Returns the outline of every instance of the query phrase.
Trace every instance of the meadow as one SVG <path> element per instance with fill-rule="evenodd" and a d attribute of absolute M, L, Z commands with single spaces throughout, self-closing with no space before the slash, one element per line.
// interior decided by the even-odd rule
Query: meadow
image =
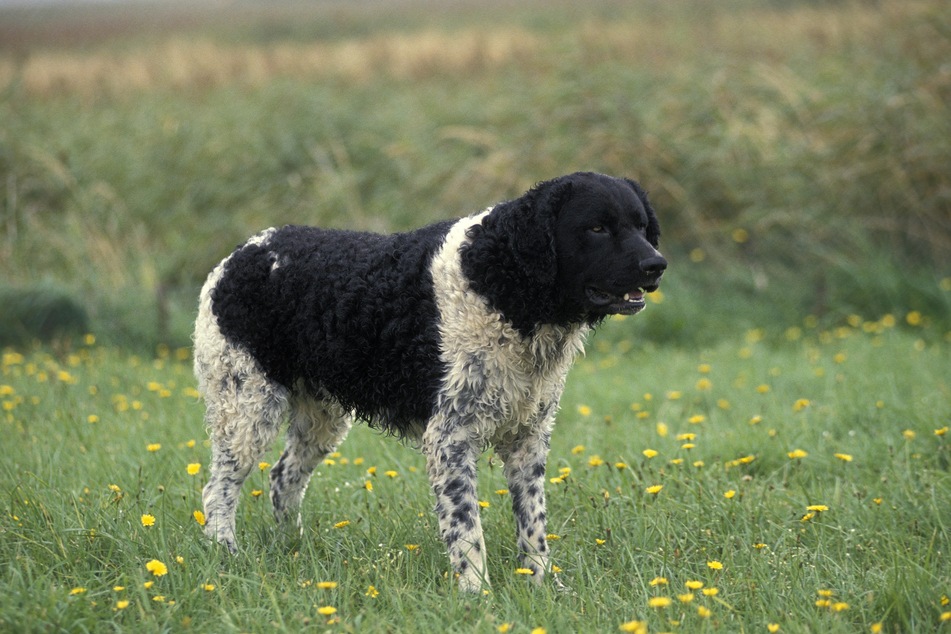
<path fill-rule="evenodd" d="M 0 631 L 661 632 L 931 632 L 951 629 L 951 382 L 951 17 L 942 0 L 860 2 L 467 1 L 327 2 L 205 5 L 172 4 L 0 10 Z M 241 553 L 230 557 L 201 538 L 200 494 L 210 459 L 190 365 L 189 335 L 202 278 L 233 246 L 261 228 L 290 222 L 392 232 L 479 210 L 553 176 L 580 168 L 634 177 L 648 188 L 660 218 L 669 270 L 644 315 L 605 322 L 570 375 L 548 463 L 549 541 L 567 593 L 518 575 L 511 509 L 497 457 L 483 456 L 479 486 L 493 588 L 485 597 L 458 595 L 438 535 L 422 458 L 411 448 L 359 426 L 315 476 L 304 504 L 304 538 L 278 533 L 271 516 L 266 473 L 281 447 L 275 447 L 243 489 L 238 521 Z"/>

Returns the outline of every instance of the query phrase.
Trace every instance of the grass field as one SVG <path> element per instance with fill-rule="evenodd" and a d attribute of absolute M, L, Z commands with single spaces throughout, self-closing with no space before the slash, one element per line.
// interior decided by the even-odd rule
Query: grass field
<path fill-rule="evenodd" d="M 196 517 L 209 456 L 186 349 L 162 349 L 151 359 L 94 344 L 93 339 L 61 359 L 44 352 L 4 354 L 0 382 L 4 455 L 0 470 L 4 511 L 0 520 L 0 630 L 33 631 L 299 631 L 307 624 L 319 631 L 612 631 L 640 620 L 653 631 L 794 632 L 933 632 L 950 618 L 951 485 L 949 352 L 919 315 L 883 317 L 821 332 L 807 324 L 792 326 L 781 344 L 768 344 L 759 330 L 696 352 L 676 351 L 629 339 L 631 320 L 612 321 L 593 337 L 588 355 L 573 369 L 553 441 L 548 483 L 552 553 L 570 593 L 535 587 L 517 575 L 513 523 L 498 461 L 488 454 L 481 462 L 480 492 L 494 587 L 479 599 L 457 595 L 438 535 L 422 458 L 413 450 L 360 426 L 315 476 L 304 504 L 304 539 L 277 534 L 267 497 L 266 463 L 244 488 L 239 515 L 240 554 L 234 558 L 204 543 Z M 261 461 L 275 462 L 279 446 Z"/>
<path fill-rule="evenodd" d="M 489 0 L 326 2 L 151 4 L 0 10 L 0 560 L 0 632 L 127 631 L 560 632 L 951 632 L 951 382 L 951 15 L 944 0 L 814 2 Z M 570 375 L 549 462 L 550 541 L 568 594 L 518 577 L 510 506 L 497 458 L 482 459 L 480 487 L 493 588 L 486 597 L 459 596 L 449 575 L 421 459 L 414 450 L 360 427 L 314 479 L 304 507 L 305 538 L 277 534 L 269 510 L 266 466 L 246 484 L 237 524 L 243 551 L 234 558 L 205 543 L 196 516 L 209 458 L 190 366 L 189 336 L 200 281 L 235 244 L 264 227 L 291 222 L 393 232 L 476 211 L 545 179 L 582 168 L 635 177 L 649 190 L 663 228 L 662 249 L 672 264 L 645 314 L 604 324 Z"/>

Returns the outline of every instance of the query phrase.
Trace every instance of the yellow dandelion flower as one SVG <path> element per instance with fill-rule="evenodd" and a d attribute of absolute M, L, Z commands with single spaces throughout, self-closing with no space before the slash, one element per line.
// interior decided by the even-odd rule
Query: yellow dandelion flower
<path fill-rule="evenodd" d="M 688 450 L 695 448 L 695 444 L 691 443 L 686 443 L 682 445 L 681 444 L 681 449 Z"/>
<path fill-rule="evenodd" d="M 147 581 L 143 583 L 143 588 L 147 590 L 152 588 L 153 584 L 154 586 L 154 581 Z"/>
<path fill-rule="evenodd" d="M 160 450 L 162 446 L 160 443 L 151 443 L 146 446 L 147 451 L 152 452 L 156 452 Z"/>
<path fill-rule="evenodd" d="M 654 485 L 650 486 L 645 489 L 647 493 L 654 495 L 658 494 L 663 488 L 663 485 Z"/>
<path fill-rule="evenodd" d="M 943 436 L 947 434 L 949 430 L 949 426 L 944 426 L 944 427 L 937 429 L 934 430 L 934 435 L 939 436 Z"/>
<path fill-rule="evenodd" d="M 810 505 L 806 507 L 808 511 L 823 512 L 828 511 L 829 507 L 825 505 Z"/>
<path fill-rule="evenodd" d="M 600 546 L 605 544 L 607 540 L 603 539 L 597 538 L 595 540 L 596 545 Z"/>
<path fill-rule="evenodd" d="M 581 404 L 583 405 L 578 405 L 577 410 L 579 414 L 583 417 L 587 417 L 591 415 L 592 411 L 591 407 Z"/>
<path fill-rule="evenodd" d="M 801 517 L 800 521 L 803 522 L 807 522 L 814 518 L 816 514 L 815 512 L 808 512 Z"/>
<path fill-rule="evenodd" d="M 666 393 L 666 398 L 669 400 L 679 400 L 682 396 L 682 392 L 677 390 L 671 390 Z"/>
<path fill-rule="evenodd" d="M 721 398 L 717 400 L 717 405 L 719 409 L 726 410 L 730 410 L 732 406 L 729 400 Z"/>
<path fill-rule="evenodd" d="M 696 389 L 700 391 L 707 391 L 711 390 L 713 385 L 711 380 L 705 377 L 700 379 L 696 382 Z"/>
<path fill-rule="evenodd" d="M 373 490 L 373 485 L 371 481 L 370 480 L 366 480 L 363 486 L 368 492 L 372 492 Z"/>
<path fill-rule="evenodd" d="M 853 456 L 849 454 L 843 453 L 834 453 L 834 457 L 844 462 L 850 462 L 853 460 Z"/>
<path fill-rule="evenodd" d="M 848 610 L 850 607 L 848 603 L 844 602 L 834 602 L 830 607 L 832 611 L 839 612 Z"/>
<path fill-rule="evenodd" d="M 808 452 L 804 450 L 797 448 L 787 453 L 788 459 L 802 459 L 808 456 Z"/>
<path fill-rule="evenodd" d="M 916 435 L 917 435 L 916 432 L 910 429 L 906 429 L 901 432 L 903 437 L 907 440 L 911 440 L 915 439 Z"/>
<path fill-rule="evenodd" d="M 534 570 L 530 568 L 516 568 L 514 572 L 518 575 L 524 575 L 531 576 L 535 574 Z"/>
<path fill-rule="evenodd" d="M 338 582 L 332 581 L 321 581 L 316 584 L 317 589 L 334 589 L 338 587 Z"/>
<path fill-rule="evenodd" d="M 940 614 L 939 620 L 942 622 L 951 622 L 951 611 L 946 611 Z"/>
<path fill-rule="evenodd" d="M 809 399 L 801 398 L 796 400 L 793 406 L 793 412 L 799 412 L 806 408 L 811 404 Z"/>
<path fill-rule="evenodd" d="M 421 547 L 417 544 L 405 544 L 405 547 L 408 551 L 412 552 L 417 550 Z"/>
<path fill-rule="evenodd" d="M 513 624 L 511 622 L 507 622 L 501 624 L 496 628 L 497 632 L 502 633 L 500 634 L 505 634 L 511 630 Z"/>
<path fill-rule="evenodd" d="M 688 432 L 689 433 L 681 433 L 676 435 L 676 440 L 681 441 L 692 441 L 696 439 L 696 434 Z"/>
<path fill-rule="evenodd" d="M 318 614 L 325 616 L 330 616 L 334 615 L 337 611 L 336 607 L 330 606 L 322 606 L 317 609 Z"/>
<path fill-rule="evenodd" d="M 152 598 L 153 602 L 164 603 L 166 599 L 164 595 L 157 595 Z"/>
<path fill-rule="evenodd" d="M 769 385 L 765 384 L 761 384 L 756 387 L 756 392 L 761 394 L 765 394 L 769 392 L 771 388 L 770 387 Z"/>
<path fill-rule="evenodd" d="M 377 598 L 379 595 L 379 590 L 372 585 L 369 585 L 367 591 L 363 594 L 371 598 Z"/>
<path fill-rule="evenodd" d="M 201 463 L 191 463 L 187 465 L 186 470 L 189 475 L 197 475 L 200 471 L 201 467 Z"/>
<path fill-rule="evenodd" d="M 547 634 L 545 628 L 543 627 L 536 627 L 531 630 L 530 634 Z"/>
<path fill-rule="evenodd" d="M 618 629 L 622 632 L 626 632 L 636 634 L 647 634 L 648 630 L 648 626 L 646 621 L 633 620 L 620 624 Z"/>
<path fill-rule="evenodd" d="M 207 592 L 213 592 L 216 588 L 217 587 L 213 584 L 207 583 L 202 586 L 203 590 Z"/>
<path fill-rule="evenodd" d="M 918 310 L 914 310 L 906 313 L 906 321 L 909 325 L 914 326 L 919 326 L 922 322 L 922 315 Z"/>
<path fill-rule="evenodd" d="M 880 634 L 883 630 L 883 622 L 877 622 L 870 625 L 870 630 L 871 634 Z"/>
<path fill-rule="evenodd" d="M 162 562 L 156 559 L 152 559 L 146 563 L 146 569 L 150 572 L 155 576 L 158 577 L 166 575 L 168 571 L 167 566 Z"/>
<path fill-rule="evenodd" d="M 580 444 L 575 446 L 571 449 L 571 453 L 575 455 L 582 453 L 585 451 L 585 446 Z"/>
<path fill-rule="evenodd" d="M 264 471 L 268 469 L 271 465 L 271 464 L 265 461 L 262 461 L 258 463 L 258 467 L 260 471 Z"/>
<path fill-rule="evenodd" d="M 671 605 L 672 601 L 669 597 L 661 596 L 653 597 L 648 600 L 648 606 L 652 608 L 665 608 Z"/>
<path fill-rule="evenodd" d="M 642 453 L 645 457 L 649 459 L 653 458 L 658 455 L 658 451 L 649 448 L 644 450 L 643 449 Z"/>
<path fill-rule="evenodd" d="M 670 464 L 675 465 L 679 465 L 683 463 L 683 459 L 681 458 L 677 458 L 669 461 Z"/>
<path fill-rule="evenodd" d="M 713 570 L 720 570 L 723 568 L 723 564 L 716 560 L 712 560 L 714 561 L 708 561 L 707 564 L 708 567 Z"/>
<path fill-rule="evenodd" d="M 494 493 L 500 496 L 504 496 L 509 494 L 509 490 L 507 489 L 497 489 Z"/>
<path fill-rule="evenodd" d="M 669 432 L 667 424 L 663 422 L 657 422 L 655 429 L 657 434 L 662 437 L 666 437 Z"/>
<path fill-rule="evenodd" d="M 828 599 L 819 599 L 815 601 L 815 605 L 816 607 L 825 608 L 831 607 L 831 601 Z"/>
<path fill-rule="evenodd" d="M 684 594 L 678 594 L 677 596 L 678 600 L 682 603 L 689 603 L 693 601 L 695 595 L 692 593 L 686 593 Z"/>
<path fill-rule="evenodd" d="M 87 416 L 87 422 L 91 424 L 94 424 L 99 422 L 101 418 L 97 415 L 95 414 L 91 414 Z"/>
<path fill-rule="evenodd" d="M 70 590 L 69 595 L 72 596 L 83 594 L 87 591 L 86 588 L 82 587 L 75 587 Z"/>
<path fill-rule="evenodd" d="M 156 520 L 154 516 L 150 514 L 143 514 L 140 519 L 141 523 L 143 527 L 150 527 L 154 525 Z"/>
<path fill-rule="evenodd" d="M 480 500 L 478 503 L 481 509 L 482 508 L 490 508 L 490 502 L 488 501 Z"/>
<path fill-rule="evenodd" d="M 259 497 L 263 494 L 263 490 L 257 489 L 252 489 L 251 493 L 252 497 L 256 497 L 255 498 Z"/>
<path fill-rule="evenodd" d="M 598 455 L 594 455 L 589 458 L 588 464 L 592 467 L 596 467 L 604 465 L 605 461 Z"/>
<path fill-rule="evenodd" d="M 764 543 L 760 542 L 753 544 L 753 548 L 759 550 L 766 548 L 768 546 Z"/>
<path fill-rule="evenodd" d="M 341 529 L 351 524 L 350 520 L 344 520 L 338 522 L 333 525 L 333 528 L 337 529 Z"/>
<path fill-rule="evenodd" d="M 615 464 L 614 462 L 614 467 L 620 471 L 625 469 L 628 468 L 628 464 L 627 464 L 623 462 L 616 462 Z"/>
<path fill-rule="evenodd" d="M 699 468 L 703 467 L 705 464 L 703 460 L 697 460 L 692 463 L 694 467 Z"/>
<path fill-rule="evenodd" d="M 749 421 L 750 426 L 751 425 L 756 425 L 762 422 L 763 418 L 761 415 L 754 415 Z"/>
<path fill-rule="evenodd" d="M 561 536 L 557 534 L 551 533 L 546 535 L 546 540 L 549 541 L 556 541 L 561 539 Z"/>
<path fill-rule="evenodd" d="M 193 511 L 193 517 L 197 523 L 201 526 L 205 526 L 205 516 L 203 512 L 199 510 Z"/>
<path fill-rule="evenodd" d="M 659 576 L 652 579 L 649 583 L 650 586 L 668 585 L 668 578 Z"/>
<path fill-rule="evenodd" d="M 716 596 L 719 592 L 718 588 L 714 587 L 710 587 L 708 588 L 704 588 L 701 593 L 705 596 Z"/>
<path fill-rule="evenodd" d="M 723 493 L 724 498 L 728 499 L 732 499 L 736 495 L 736 491 L 731 489 Z"/>
<path fill-rule="evenodd" d="M 691 590 L 697 590 L 701 589 L 704 585 L 703 581 L 695 580 L 687 580 L 684 585 Z"/>
<path fill-rule="evenodd" d="M 701 414 L 697 414 L 688 418 L 688 423 L 693 424 L 697 424 L 702 423 L 706 420 L 706 416 Z"/>
<path fill-rule="evenodd" d="M 399 474 L 396 470 L 388 470 L 384 472 L 384 475 L 392 479 L 396 478 Z"/>
<path fill-rule="evenodd" d="M 115 592 L 121 592 L 125 590 L 125 586 L 117 585 L 112 588 L 112 590 Z"/>
<path fill-rule="evenodd" d="M 711 610 L 703 606 L 698 606 L 697 611 L 698 616 L 702 618 L 709 618 L 712 614 Z"/>
<path fill-rule="evenodd" d="M 772 634 L 774 634 L 780 630 L 780 625 L 776 623 L 771 623 L 767 624 L 767 630 Z"/>
<path fill-rule="evenodd" d="M 116 602 L 115 608 L 118 610 L 122 610 L 126 608 L 130 605 L 130 601 L 128 600 L 120 600 Z"/>

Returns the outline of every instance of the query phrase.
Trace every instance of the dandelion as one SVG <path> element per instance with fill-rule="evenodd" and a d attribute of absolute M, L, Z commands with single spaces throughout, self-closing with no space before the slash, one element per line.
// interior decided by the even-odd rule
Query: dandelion
<path fill-rule="evenodd" d="M 75 587 L 70 590 L 69 595 L 71 596 L 75 596 L 83 594 L 87 591 L 86 588 L 82 587 Z"/>
<path fill-rule="evenodd" d="M 581 404 L 583 405 L 578 405 L 577 410 L 579 414 L 583 417 L 587 417 L 591 415 L 592 411 L 591 407 Z"/>
<path fill-rule="evenodd" d="M 396 470 L 388 470 L 384 472 L 384 475 L 392 479 L 396 478 L 399 474 Z"/>
<path fill-rule="evenodd" d="M 126 608 L 130 605 L 130 601 L 128 600 L 120 600 L 118 601 L 117 601 L 115 606 L 116 610 L 122 610 Z"/>
<path fill-rule="evenodd" d="M 714 560 L 712 561 L 708 561 L 707 564 L 708 567 L 713 570 L 720 570 L 723 568 L 723 564 L 718 561 Z"/>
<path fill-rule="evenodd" d="M 97 415 L 95 414 L 91 414 L 87 416 L 87 422 L 91 424 L 94 424 L 99 422 L 101 418 Z"/>
<path fill-rule="evenodd" d="M 697 611 L 698 616 L 702 618 L 709 618 L 712 614 L 711 610 L 703 606 L 698 606 Z"/>
<path fill-rule="evenodd" d="M 669 432 L 667 424 L 663 422 L 657 422 L 655 429 L 657 434 L 662 437 L 666 437 Z"/>
<path fill-rule="evenodd" d="M 676 440 L 681 441 L 693 441 L 696 437 L 696 433 L 681 433 L 676 436 Z"/>
<path fill-rule="evenodd" d="M 650 486 L 645 489 L 647 493 L 654 495 L 658 494 L 663 488 L 663 485 L 654 485 Z"/>
<path fill-rule="evenodd" d="M 264 471 L 268 469 L 271 465 L 270 463 L 263 461 L 262 461 L 258 463 L 258 467 L 260 471 Z"/>
<path fill-rule="evenodd" d="M 823 512 L 828 511 L 829 507 L 825 505 L 810 505 L 806 507 L 808 511 Z"/>
<path fill-rule="evenodd" d="M 143 583 L 143 588 L 147 590 L 152 588 L 153 584 L 154 586 L 154 581 L 147 581 Z"/>
<path fill-rule="evenodd" d="M 906 429 L 901 432 L 903 437 L 907 440 L 910 441 L 916 438 L 916 432 L 910 429 Z"/>
<path fill-rule="evenodd" d="M 883 629 L 883 622 L 875 622 L 870 627 L 870 632 L 873 634 L 880 634 Z"/>
<path fill-rule="evenodd" d="M 644 450 L 643 449 L 642 453 L 645 457 L 649 459 L 653 458 L 658 455 L 658 451 L 649 448 Z"/>
<path fill-rule="evenodd" d="M 117 585 L 112 588 L 112 590 L 115 592 L 121 592 L 125 590 L 125 586 Z"/>
<path fill-rule="evenodd" d="M 505 634 L 511 630 L 513 624 L 510 622 L 506 622 L 501 624 L 496 628 L 498 633 Z"/>
<path fill-rule="evenodd" d="M 546 535 L 546 540 L 549 541 L 557 541 L 561 539 L 561 536 L 557 534 L 551 533 L 550 533 Z"/>
<path fill-rule="evenodd" d="M 370 480 L 366 480 L 363 486 L 363 488 L 367 490 L 368 492 L 372 492 L 373 490 L 373 486 L 371 481 Z"/>
<path fill-rule="evenodd" d="M 490 506 L 490 502 L 488 501 L 480 500 L 478 503 L 481 509 L 482 508 L 489 508 Z"/>
<path fill-rule="evenodd" d="M 706 420 L 706 416 L 702 414 L 697 414 L 688 418 L 688 423 L 693 424 L 698 424 L 702 423 Z"/>
<path fill-rule="evenodd" d="M 531 630 L 530 634 L 546 634 L 546 629 L 543 627 L 536 627 Z"/>
<path fill-rule="evenodd" d="M 688 450 L 693 449 L 696 445 L 692 443 L 686 443 L 681 446 L 681 449 Z"/>
<path fill-rule="evenodd" d="M 907 313 L 906 317 L 906 321 L 909 325 L 913 326 L 917 326 L 921 324 L 922 320 L 922 316 L 920 312 L 916 310 L 914 310 Z"/>
<path fill-rule="evenodd" d="M 584 445 L 577 445 L 570 450 L 573 455 L 577 455 L 582 453 L 586 450 Z"/>
<path fill-rule="evenodd" d="M 853 460 L 853 456 L 849 454 L 843 453 L 834 453 L 834 457 L 844 462 L 850 462 Z"/>
<path fill-rule="evenodd" d="M 934 435 L 939 436 L 943 436 L 947 434 L 949 430 L 949 426 L 944 426 L 944 427 L 937 429 L 934 430 Z"/>
<path fill-rule="evenodd" d="M 156 452 L 160 450 L 162 446 L 160 443 L 151 443 L 146 446 L 147 451 L 152 452 Z"/>
<path fill-rule="evenodd" d="M 801 517 L 800 521 L 803 522 L 807 522 L 811 520 L 816 516 L 816 512 L 808 512 Z"/>
<path fill-rule="evenodd" d="M 596 545 L 601 546 L 605 544 L 607 540 L 603 539 L 597 538 L 595 540 Z"/>
<path fill-rule="evenodd" d="M 372 585 L 370 585 L 365 593 L 364 592 L 365 596 L 372 598 L 377 598 L 379 595 L 379 590 Z"/>
<path fill-rule="evenodd" d="M 689 580 L 685 582 L 685 587 L 691 590 L 697 590 L 701 589 L 704 585 L 703 581 L 695 580 Z"/>
<path fill-rule="evenodd" d="M 693 601 L 695 595 L 692 593 L 686 593 L 684 594 L 678 594 L 677 596 L 678 600 L 682 603 L 689 603 Z"/>
<path fill-rule="evenodd" d="M 761 550 L 766 548 L 768 546 L 764 543 L 760 542 L 753 544 L 753 548 L 757 550 Z"/>
<path fill-rule="evenodd" d="M 756 425 L 762 422 L 763 418 L 761 415 L 754 415 L 749 421 L 750 426 L 751 425 Z"/>
<path fill-rule="evenodd" d="M 672 601 L 669 597 L 661 596 L 653 597 L 648 600 L 648 606 L 652 608 L 665 608 L 671 605 Z"/>
<path fill-rule="evenodd" d="M 409 551 L 412 552 L 418 550 L 420 546 L 417 544 L 405 544 L 405 548 Z"/>
<path fill-rule="evenodd" d="M 700 379 L 696 383 L 696 389 L 700 391 L 708 391 L 712 389 L 712 381 L 705 377 Z"/>
<path fill-rule="evenodd" d="M 772 634 L 774 634 L 780 630 L 780 625 L 776 623 L 771 623 L 767 624 L 767 630 Z"/>
<path fill-rule="evenodd" d="M 627 464 L 623 462 L 616 462 L 615 464 L 614 462 L 614 467 L 620 471 L 625 470 L 623 469 L 629 468 Z"/>
<path fill-rule="evenodd" d="M 207 592 L 213 592 L 216 588 L 217 587 L 213 584 L 207 583 L 202 586 L 202 589 L 206 591 Z"/>
<path fill-rule="evenodd" d="M 594 455 L 590 457 L 588 462 L 589 466 L 594 467 L 602 466 L 605 462 L 599 455 Z"/>
<path fill-rule="evenodd" d="M 321 581 L 316 584 L 317 589 L 334 589 L 338 587 L 338 582 L 332 581 Z"/>
<path fill-rule="evenodd" d="M 143 514 L 140 519 L 141 523 L 143 527 L 150 527 L 154 525 L 156 520 L 154 516 L 150 514 Z"/>
<path fill-rule="evenodd" d="M 198 474 L 201 468 L 201 463 L 191 463 L 187 465 L 186 470 L 188 474 L 193 476 Z"/>
<path fill-rule="evenodd" d="M 809 400 L 804 398 L 799 398 L 801 399 L 796 400 L 793 406 L 793 412 L 799 412 L 806 408 L 811 404 Z"/>
<path fill-rule="evenodd" d="M 322 606 L 317 609 L 318 614 L 325 616 L 330 616 L 334 615 L 337 611 L 336 607 L 328 606 Z"/>
<path fill-rule="evenodd" d="M 951 622 L 951 611 L 945 611 L 940 615 L 939 620 L 942 622 Z"/>
<path fill-rule="evenodd" d="M 263 490 L 259 489 L 253 489 L 251 492 L 252 497 L 256 497 L 255 498 L 259 497 L 263 494 Z"/>
<path fill-rule="evenodd" d="M 802 459 L 808 456 L 808 452 L 804 450 L 797 448 L 787 453 L 788 459 Z"/>
<path fill-rule="evenodd" d="M 719 592 L 718 588 L 714 587 L 709 587 L 711 588 L 704 588 L 701 593 L 705 596 L 716 596 Z"/>
<path fill-rule="evenodd" d="M 195 510 L 193 513 L 193 517 L 200 527 L 205 525 L 205 516 L 203 512 L 199 510 Z"/>
<path fill-rule="evenodd" d="M 168 571 L 167 566 L 162 562 L 156 559 L 152 559 L 146 563 L 146 569 L 154 575 L 154 576 L 159 577 L 166 575 Z"/>
<path fill-rule="evenodd" d="M 664 586 L 668 585 L 668 578 L 659 576 L 652 579 L 648 584 L 653 587 L 656 586 L 664 585 Z"/>
<path fill-rule="evenodd" d="M 153 602 L 164 603 L 166 599 L 164 595 L 157 595 L 152 598 Z"/>
<path fill-rule="evenodd" d="M 344 520 L 338 522 L 333 525 L 333 528 L 337 529 L 341 529 L 351 524 L 350 520 Z"/>
<path fill-rule="evenodd" d="M 515 574 L 519 575 L 523 575 L 532 576 L 535 574 L 535 570 L 530 568 L 515 568 Z"/>
<path fill-rule="evenodd" d="M 830 607 L 832 611 L 839 612 L 848 610 L 850 607 L 848 603 L 844 602 L 834 602 Z"/>
<path fill-rule="evenodd" d="M 647 634 L 648 630 L 648 626 L 646 621 L 633 620 L 620 624 L 618 629 L 622 632 L 626 632 L 636 634 Z"/>
<path fill-rule="evenodd" d="M 495 494 L 499 495 L 500 496 L 504 496 L 509 494 L 509 490 L 507 489 L 497 489 L 499 490 L 495 490 Z"/>
<path fill-rule="evenodd" d="M 723 493 L 724 498 L 728 499 L 732 499 L 736 495 L 736 491 L 731 489 Z"/>

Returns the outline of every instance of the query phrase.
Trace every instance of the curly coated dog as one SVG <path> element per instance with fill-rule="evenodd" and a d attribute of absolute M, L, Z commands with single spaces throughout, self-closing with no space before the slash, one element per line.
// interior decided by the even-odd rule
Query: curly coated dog
<path fill-rule="evenodd" d="M 425 457 L 441 533 L 461 589 L 474 592 L 488 585 L 485 548 L 476 493 L 476 468 L 479 454 L 490 445 L 503 461 L 515 517 L 521 566 L 532 570 L 538 583 L 550 569 L 546 533 L 544 482 L 551 430 L 570 364 L 582 348 L 587 331 L 610 314 L 635 314 L 645 307 L 644 293 L 655 290 L 668 263 L 658 251 L 659 225 L 645 193 L 636 182 L 593 173 L 576 173 L 540 183 L 520 197 L 467 217 L 392 236 L 295 226 L 268 229 L 242 244 L 213 270 L 202 289 L 195 331 L 195 371 L 207 408 L 205 419 L 212 441 L 211 473 L 203 492 L 206 534 L 236 552 L 235 519 L 239 488 L 289 418 L 285 450 L 270 472 L 270 496 L 277 522 L 301 522 L 299 508 L 312 471 L 345 438 L 355 418 L 418 443 Z"/>

